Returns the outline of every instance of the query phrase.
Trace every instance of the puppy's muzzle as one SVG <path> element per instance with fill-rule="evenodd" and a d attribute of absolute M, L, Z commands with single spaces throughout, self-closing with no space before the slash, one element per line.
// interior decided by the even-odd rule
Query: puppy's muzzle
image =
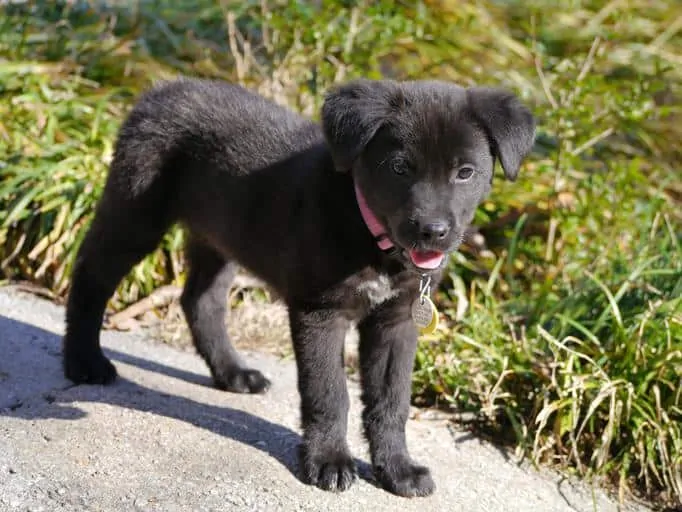
<path fill-rule="evenodd" d="M 450 231 L 450 227 L 447 222 L 440 220 L 429 222 L 420 225 L 417 222 L 417 229 L 419 240 L 425 244 L 430 244 L 436 242 L 442 242 L 448 235 Z"/>

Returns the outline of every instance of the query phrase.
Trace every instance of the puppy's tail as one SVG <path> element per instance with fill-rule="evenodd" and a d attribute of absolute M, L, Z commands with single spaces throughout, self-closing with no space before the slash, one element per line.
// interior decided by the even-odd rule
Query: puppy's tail
<path fill-rule="evenodd" d="M 173 98 L 184 80 L 175 80 L 171 82 L 163 82 L 141 95 L 120 128 L 109 175 L 107 186 L 116 189 L 119 195 L 131 200 L 138 198 L 153 186 L 163 180 L 163 175 L 168 174 L 168 168 L 172 165 L 178 155 L 185 131 L 177 118 L 177 109 L 173 109 L 174 102 Z"/>

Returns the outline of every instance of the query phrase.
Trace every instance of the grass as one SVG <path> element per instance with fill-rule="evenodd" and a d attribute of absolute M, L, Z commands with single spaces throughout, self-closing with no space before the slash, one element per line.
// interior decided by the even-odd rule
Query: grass
<path fill-rule="evenodd" d="M 547 1 L 320 2 L 257 1 L 233 2 L 159 0 L 111 6 L 82 2 L 38 2 L 0 7 L 0 252 L 0 273 L 7 280 L 26 280 L 49 289 L 57 300 L 66 294 L 74 255 L 100 192 L 118 126 L 137 93 L 157 79 L 182 73 L 236 80 L 306 114 L 315 117 L 324 91 L 333 83 L 357 76 L 409 78 L 439 77 L 467 84 L 495 84 L 512 88 L 532 106 L 541 122 L 537 146 L 516 184 L 497 181 L 494 194 L 477 212 L 478 234 L 451 260 L 450 275 L 436 296 L 444 319 L 440 331 L 422 340 L 414 376 L 414 401 L 476 413 L 476 430 L 515 447 L 532 460 L 612 483 L 623 500 L 631 494 L 646 497 L 659 508 L 682 506 L 682 189 L 680 180 L 682 156 L 682 6 L 674 1 L 573 1 L 561 9 Z M 160 284 L 183 280 L 182 232 L 176 229 L 124 280 L 110 306 L 114 311 L 148 294 Z"/>

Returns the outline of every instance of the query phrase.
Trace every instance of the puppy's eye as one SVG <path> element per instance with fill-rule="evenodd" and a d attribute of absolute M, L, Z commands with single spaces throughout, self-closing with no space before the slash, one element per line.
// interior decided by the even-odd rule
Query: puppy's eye
<path fill-rule="evenodd" d="M 409 165 L 403 160 L 397 159 L 399 160 L 394 160 L 391 165 L 391 167 L 394 173 L 398 175 L 403 175 L 408 174 L 409 170 Z"/>
<path fill-rule="evenodd" d="M 468 166 L 464 166 L 459 169 L 457 173 L 457 179 L 460 180 L 467 180 L 473 175 L 474 171 L 473 167 Z"/>

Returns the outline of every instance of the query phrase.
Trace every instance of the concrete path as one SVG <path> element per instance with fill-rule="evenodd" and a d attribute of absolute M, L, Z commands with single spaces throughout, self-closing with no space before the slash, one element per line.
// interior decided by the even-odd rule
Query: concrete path
<path fill-rule="evenodd" d="M 362 479 L 346 493 L 334 494 L 306 486 L 297 479 L 295 452 L 299 442 L 298 409 L 294 364 L 263 355 L 254 355 L 249 358 L 273 380 L 274 386 L 266 396 L 233 395 L 212 389 L 205 365 L 197 356 L 131 334 L 103 332 L 103 343 L 121 374 L 114 386 L 72 386 L 61 374 L 59 350 L 64 310 L 48 302 L 4 288 L 0 290 L 0 511 L 233 511 L 382 511 L 386 510 L 445 511 L 618 511 L 616 503 L 584 484 L 574 485 L 549 472 L 518 466 L 508 455 L 466 433 L 451 430 L 443 420 L 410 420 L 408 430 L 409 445 L 415 458 L 431 467 L 438 489 L 431 498 L 402 499 L 391 495 L 373 485 L 366 462 L 361 462 Z M 360 461 L 367 461 L 366 447 L 360 435 L 357 387 L 351 386 L 351 447 Z"/>

